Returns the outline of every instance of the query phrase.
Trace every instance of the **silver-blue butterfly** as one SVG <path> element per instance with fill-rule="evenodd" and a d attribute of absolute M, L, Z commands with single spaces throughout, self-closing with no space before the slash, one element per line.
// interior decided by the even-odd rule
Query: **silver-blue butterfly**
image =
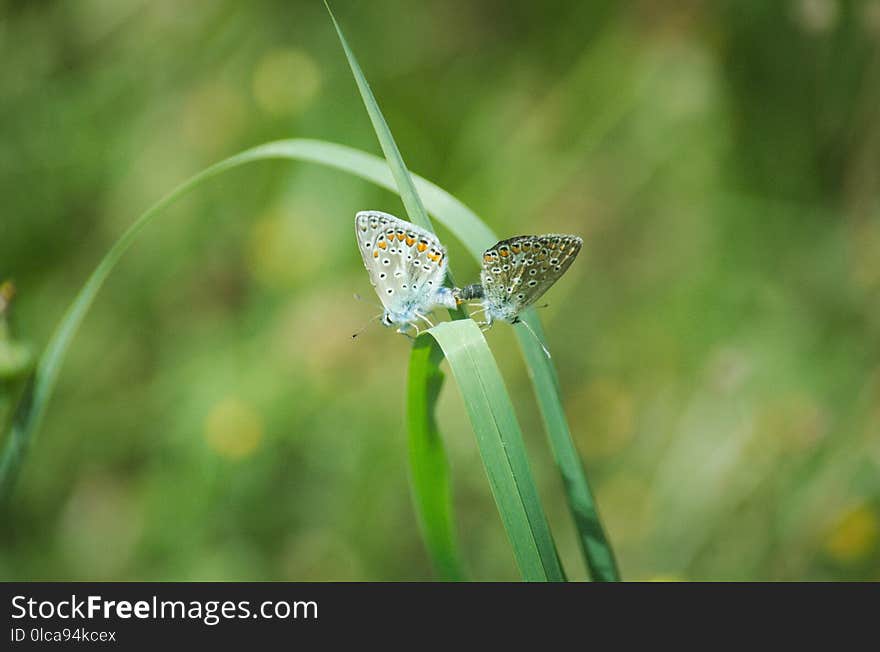
<path fill-rule="evenodd" d="M 355 218 L 355 228 L 358 246 L 371 281 L 384 309 L 381 321 L 385 326 L 397 326 L 398 332 L 403 333 L 411 326 L 419 332 L 417 321 L 433 326 L 427 316 L 435 307 L 456 308 L 457 303 L 452 290 L 444 287 L 447 265 L 446 250 L 433 233 L 386 213 L 375 211 L 358 212 Z"/>
<path fill-rule="evenodd" d="M 467 286 L 455 291 L 458 301 L 480 299 L 485 317 L 484 326 L 489 327 L 495 319 L 518 324 L 521 312 L 536 301 L 562 276 L 572 263 L 582 247 L 582 239 L 578 236 L 558 234 L 518 236 L 499 242 L 483 254 L 481 274 L 481 283 Z"/>

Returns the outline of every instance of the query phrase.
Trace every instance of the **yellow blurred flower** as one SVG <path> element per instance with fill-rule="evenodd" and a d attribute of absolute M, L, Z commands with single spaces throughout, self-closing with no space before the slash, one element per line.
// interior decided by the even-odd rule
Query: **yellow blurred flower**
<path fill-rule="evenodd" d="M 861 505 L 846 512 L 837 522 L 829 533 L 825 544 L 825 548 L 829 555 L 840 562 L 856 562 L 866 557 L 876 546 L 880 532 L 880 526 L 876 512 L 867 505 Z"/>
<path fill-rule="evenodd" d="M 307 107 L 316 95 L 321 85 L 321 78 L 319 69 L 313 58 L 303 51 L 294 49 L 279 49 L 270 51 L 261 58 L 255 68 L 253 76 L 253 95 L 258 105 L 268 113 L 280 116 L 297 113 Z"/>
<path fill-rule="evenodd" d="M 263 434 L 263 425 L 262 418 L 253 407 L 236 397 L 229 397 L 217 403 L 211 410 L 206 419 L 205 426 L 205 436 L 210 447 L 221 456 L 235 460 L 241 459 L 253 453 L 259 445 Z"/>

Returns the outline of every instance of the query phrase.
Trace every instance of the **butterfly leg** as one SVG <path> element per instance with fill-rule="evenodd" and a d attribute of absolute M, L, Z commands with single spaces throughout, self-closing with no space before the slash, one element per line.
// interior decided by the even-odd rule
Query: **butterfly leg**
<path fill-rule="evenodd" d="M 416 312 L 415 315 L 424 321 L 429 325 L 429 328 L 433 328 L 434 324 L 424 315 L 420 313 Z"/>
<path fill-rule="evenodd" d="M 486 309 L 486 308 L 480 304 L 476 304 L 481 306 L 479 309 L 475 310 L 468 315 L 472 318 L 476 318 L 476 315 L 483 313 L 485 317 Z M 478 325 L 489 323 L 490 322 L 483 322 L 477 321 Z"/>
<path fill-rule="evenodd" d="M 416 337 L 420 334 L 418 328 L 413 324 L 404 325 L 397 329 L 398 334 L 399 333 L 411 341 L 415 341 Z M 412 326 L 417 331 L 415 337 L 407 332 L 407 326 Z"/>

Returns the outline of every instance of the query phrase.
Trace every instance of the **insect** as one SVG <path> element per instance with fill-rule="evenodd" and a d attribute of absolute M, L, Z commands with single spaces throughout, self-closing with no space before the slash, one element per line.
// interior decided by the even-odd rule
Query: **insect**
<path fill-rule="evenodd" d="M 426 315 L 438 306 L 455 309 L 457 302 L 451 289 L 443 286 L 447 268 L 446 250 L 433 233 L 386 213 L 375 211 L 361 211 L 354 217 L 357 243 L 372 284 L 384 308 L 380 323 L 389 327 L 396 326 L 399 333 L 405 334 L 409 327 L 415 328 L 418 335 L 418 320 L 434 326 Z"/>
<path fill-rule="evenodd" d="M 523 235 L 500 241 L 482 254 L 481 283 L 467 286 L 455 291 L 458 302 L 474 299 L 482 299 L 481 311 L 485 313 L 484 326 L 489 327 L 496 319 L 514 324 L 520 322 L 520 313 L 539 298 L 562 276 L 572 263 L 582 247 L 582 238 L 572 235 L 549 234 L 540 236 Z"/>

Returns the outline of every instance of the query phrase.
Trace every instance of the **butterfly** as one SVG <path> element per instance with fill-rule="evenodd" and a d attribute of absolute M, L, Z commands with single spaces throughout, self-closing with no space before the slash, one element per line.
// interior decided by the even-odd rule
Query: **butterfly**
<path fill-rule="evenodd" d="M 523 235 L 500 241 L 484 252 L 482 260 L 481 283 L 470 285 L 455 291 L 456 299 L 460 302 L 472 299 L 481 299 L 487 327 L 497 320 L 505 321 L 513 324 L 520 322 L 520 313 L 544 294 L 567 270 L 581 249 L 583 241 L 580 237 L 571 235 L 549 234 L 545 235 Z"/>
<path fill-rule="evenodd" d="M 411 223 L 379 211 L 361 211 L 355 217 L 355 228 L 357 243 L 372 284 L 384 308 L 381 323 L 387 327 L 397 326 L 398 332 L 405 334 L 408 327 L 414 327 L 418 334 L 418 320 L 434 326 L 426 315 L 438 306 L 454 309 L 458 306 L 451 288 L 444 287 L 447 265 L 446 250 L 434 234 Z"/>

